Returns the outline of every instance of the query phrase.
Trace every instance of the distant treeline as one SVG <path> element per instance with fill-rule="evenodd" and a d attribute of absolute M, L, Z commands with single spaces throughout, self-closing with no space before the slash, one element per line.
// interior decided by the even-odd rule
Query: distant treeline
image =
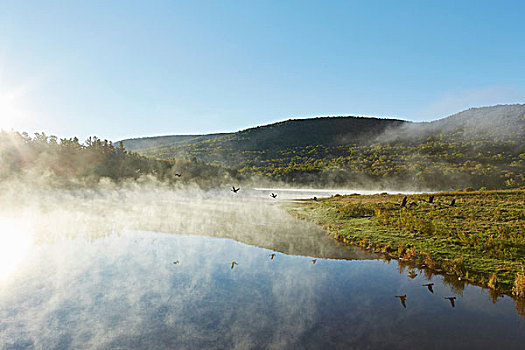
<path fill-rule="evenodd" d="M 163 160 L 144 156 L 126 150 L 121 143 L 115 145 L 110 141 L 91 136 L 83 143 L 79 142 L 78 138 L 60 139 L 55 136 L 49 136 L 44 133 L 35 133 L 33 138 L 26 133 L 0 131 L 0 181 L 15 177 L 28 175 L 34 177 L 50 175 L 59 180 L 77 179 L 96 182 L 103 178 L 108 178 L 117 182 L 128 179 L 137 179 L 143 176 L 152 176 L 162 181 L 174 183 L 195 183 L 199 185 L 211 185 L 243 178 L 237 171 L 219 166 L 210 165 L 198 160 L 180 159 Z"/>
<path fill-rule="evenodd" d="M 429 123 L 413 123 L 390 119 L 345 117 L 292 120 L 225 134 L 197 135 L 180 135 L 124 140 L 116 145 L 92 136 L 82 144 L 77 138 L 63 139 L 38 133 L 32 138 L 26 133 L 0 132 L 0 179 L 29 172 L 53 175 L 60 179 L 81 179 L 97 181 L 103 177 L 117 181 L 142 178 L 146 175 L 171 183 L 194 183 L 211 186 L 251 179 L 261 186 L 261 181 L 276 181 L 299 186 L 334 187 L 351 187 L 369 189 L 443 190 L 471 188 L 501 189 L 525 186 L 525 104 L 472 109 Z M 129 152 L 126 147 L 141 153 Z"/>

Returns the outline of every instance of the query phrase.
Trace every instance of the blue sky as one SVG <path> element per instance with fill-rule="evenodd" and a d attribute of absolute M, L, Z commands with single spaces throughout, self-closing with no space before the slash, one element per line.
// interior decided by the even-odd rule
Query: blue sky
<path fill-rule="evenodd" d="M 286 119 L 323 115 L 365 115 L 415 120 L 434 120 L 470 107 L 507 103 L 525 103 L 525 4 L 521 1 L 185 1 L 0 1 L 0 128 L 32 132 L 41 131 L 61 137 L 77 136 L 82 140 L 91 135 L 114 140 L 138 136 L 232 131 Z"/>

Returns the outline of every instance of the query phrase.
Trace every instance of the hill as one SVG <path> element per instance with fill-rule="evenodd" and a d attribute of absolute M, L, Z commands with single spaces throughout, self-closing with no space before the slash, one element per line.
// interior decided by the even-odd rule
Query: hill
<path fill-rule="evenodd" d="M 126 149 L 145 153 L 157 150 L 174 150 L 174 154 L 166 153 L 161 157 L 168 158 L 174 156 L 185 147 L 200 149 L 208 147 L 211 142 L 214 147 L 224 147 L 242 150 L 263 150 L 316 145 L 332 146 L 360 141 L 365 138 L 378 136 L 388 128 L 399 126 L 407 122 L 401 120 L 358 117 L 324 117 L 308 119 L 294 119 L 267 125 L 255 127 L 232 133 L 200 135 L 177 135 L 128 139 L 121 141 Z"/>
<path fill-rule="evenodd" d="M 200 135 L 176 135 L 162 136 L 148 137 L 138 138 L 123 140 L 123 144 L 127 150 L 134 152 L 150 150 L 165 146 L 175 145 L 182 144 L 190 144 L 203 141 L 209 140 L 223 136 L 228 134 L 224 133 L 216 133 L 218 134 Z"/>
<path fill-rule="evenodd" d="M 431 122 L 411 123 L 404 124 L 394 130 L 389 130 L 390 134 L 381 135 L 391 142 L 394 139 L 414 139 L 440 136 L 446 136 L 450 139 L 454 138 L 496 140 L 496 139 L 507 140 L 517 140 L 525 136 L 525 105 L 499 105 L 490 107 L 472 108 L 442 119 L 436 120 Z"/>
<path fill-rule="evenodd" d="M 502 105 L 490 107 L 473 108 L 436 121 L 416 123 L 394 119 L 351 117 L 332 117 L 305 119 L 295 119 L 226 134 L 183 136 L 168 136 L 156 138 L 122 140 L 124 146 L 142 154 L 164 159 L 183 158 L 196 159 L 223 166 L 239 169 L 242 173 L 264 175 L 286 182 L 315 185 L 348 185 L 364 187 L 410 187 L 436 189 L 446 189 L 472 186 L 497 188 L 523 185 L 525 124 L 525 105 Z"/>

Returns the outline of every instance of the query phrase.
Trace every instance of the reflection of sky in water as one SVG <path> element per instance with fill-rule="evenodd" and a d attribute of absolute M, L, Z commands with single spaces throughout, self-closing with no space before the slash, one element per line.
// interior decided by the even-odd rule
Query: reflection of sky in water
<path fill-rule="evenodd" d="M 5 348 L 105 348 L 109 349 L 148 348 L 152 349 L 239 348 L 349 348 L 353 346 L 361 348 L 520 348 L 525 340 L 525 319 L 516 315 L 513 301 L 508 298 L 501 299 L 494 306 L 485 291 L 476 287 L 466 287 L 453 310 L 443 297 L 452 295 L 450 288 L 442 283 L 442 277 L 434 277 L 434 295 L 420 285 L 427 282 L 420 274 L 414 279 L 408 278 L 406 272 L 400 274 L 395 261 L 390 264 L 376 260 L 318 260 L 314 266 L 310 258 L 278 254 L 272 262 L 268 255 L 272 252 L 226 239 L 126 231 L 120 236 L 116 234 L 90 241 L 82 238 L 57 240 L 53 243 L 36 246 L 33 254 L 23 262 L 9 280 L 0 283 L 0 338 Z M 407 293 L 407 310 L 393 296 Z M 239 264 L 231 271 L 230 266 L 235 259 Z"/>

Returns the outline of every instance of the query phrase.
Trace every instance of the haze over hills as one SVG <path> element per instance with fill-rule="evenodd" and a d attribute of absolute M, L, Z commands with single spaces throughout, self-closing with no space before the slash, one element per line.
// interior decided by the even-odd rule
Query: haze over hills
<path fill-rule="evenodd" d="M 451 134 L 460 133 L 464 136 L 481 136 L 509 138 L 517 138 L 525 135 L 525 104 L 518 104 L 476 108 L 472 108 L 445 118 L 429 122 L 412 122 L 396 119 L 347 116 L 323 117 L 304 119 L 292 119 L 280 122 L 247 129 L 236 132 L 198 135 L 175 135 L 125 139 L 121 141 L 128 150 L 143 153 L 160 149 L 165 149 L 175 146 L 182 147 L 191 145 L 198 148 L 199 143 L 209 146 L 209 141 L 214 141 L 220 143 L 238 143 L 239 149 L 250 150 L 285 147 L 321 145 L 328 146 L 369 143 L 371 141 L 380 141 L 379 137 L 391 136 L 387 134 L 396 132 L 405 137 L 426 137 L 438 134 Z M 167 152 L 162 157 L 178 156 Z"/>
<path fill-rule="evenodd" d="M 479 135 L 484 134 L 491 137 L 514 138 L 523 136 L 525 132 L 525 104 L 517 104 L 515 105 L 500 105 L 491 107 L 477 108 L 472 108 L 445 118 L 431 122 L 430 124 L 433 129 L 442 133 L 462 132 L 464 136 Z"/>
<path fill-rule="evenodd" d="M 203 135 L 178 135 L 122 140 L 126 149 L 162 159 L 185 158 L 202 161 L 239 170 L 243 173 L 268 176 L 281 181 L 305 184 L 329 185 L 382 186 L 409 184 L 419 187 L 447 189 L 464 186 L 491 187 L 509 187 L 523 184 L 524 165 L 525 105 L 501 105 L 491 107 L 473 108 L 442 119 L 430 122 L 410 122 L 402 120 L 358 117 L 330 117 L 306 119 L 294 119 L 231 133 Z"/>
<path fill-rule="evenodd" d="M 462 138 L 475 138 L 515 140 L 523 139 L 525 135 L 525 104 L 518 104 L 514 105 L 499 105 L 490 107 L 472 108 L 436 121 L 405 124 L 394 132 L 405 138 L 418 138 L 438 135 L 459 136 Z"/>

